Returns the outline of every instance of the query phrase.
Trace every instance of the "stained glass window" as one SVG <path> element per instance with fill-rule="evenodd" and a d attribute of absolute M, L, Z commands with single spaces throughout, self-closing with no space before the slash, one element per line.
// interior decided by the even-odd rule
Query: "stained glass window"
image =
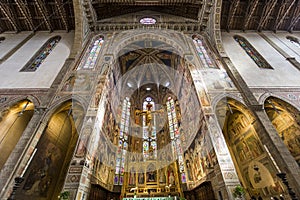
<path fill-rule="evenodd" d="M 153 114 L 153 120 L 151 120 L 152 125 L 151 126 L 151 132 L 149 132 L 149 128 L 146 123 L 146 117 L 144 114 L 143 119 L 143 152 L 144 160 L 148 160 L 155 159 L 157 156 L 157 151 L 156 124 L 155 116 Z M 143 105 L 143 110 L 148 110 L 155 111 L 155 104 L 152 98 L 151 97 L 147 97 L 144 102 Z"/>
<path fill-rule="evenodd" d="M 269 69 L 273 69 L 270 65 L 256 50 L 246 39 L 240 36 L 237 35 L 233 37 L 245 51 L 252 59 L 257 65 L 258 67 L 263 68 Z"/>
<path fill-rule="evenodd" d="M 300 43 L 298 39 L 298 38 L 291 36 L 287 36 L 286 38 L 292 43 L 296 46 L 299 47 L 300 47 Z"/>
<path fill-rule="evenodd" d="M 87 55 L 85 57 L 81 62 L 78 68 L 78 70 L 81 69 L 92 69 L 94 68 L 97 61 L 97 59 L 104 41 L 103 37 L 101 36 L 96 40 L 95 40 L 93 44 L 90 48 Z"/>
<path fill-rule="evenodd" d="M 185 184 L 186 180 L 185 176 L 184 167 L 183 152 L 181 143 L 180 138 L 179 126 L 177 118 L 177 113 L 175 113 L 180 111 L 176 109 L 176 106 L 173 98 L 172 97 L 168 97 L 167 102 L 167 109 L 169 126 L 171 142 L 172 152 L 174 157 L 178 159 L 179 168 L 181 175 L 183 184 L 184 182 Z"/>
<path fill-rule="evenodd" d="M 205 68 L 216 68 L 216 66 L 210 57 L 210 56 L 205 48 L 204 44 L 203 44 L 202 40 L 195 36 L 193 36 L 193 41 L 196 47 L 197 52 L 200 59 Z"/>
<path fill-rule="evenodd" d="M 128 142 L 129 128 L 130 112 L 130 108 L 131 104 L 128 97 L 126 97 L 123 102 L 122 109 L 120 125 L 120 130 L 118 148 L 117 150 L 116 167 L 114 182 L 115 185 L 121 185 L 123 184 L 124 176 L 124 171 L 126 159 L 126 155 L 128 148 Z"/>
<path fill-rule="evenodd" d="M 0 43 L 3 43 L 1 42 L 5 40 L 5 37 L 0 37 Z"/>
<path fill-rule="evenodd" d="M 60 36 L 56 36 L 49 39 L 30 60 L 20 71 L 23 72 L 32 72 L 36 71 L 47 57 L 49 55 L 60 40 L 61 38 Z"/>

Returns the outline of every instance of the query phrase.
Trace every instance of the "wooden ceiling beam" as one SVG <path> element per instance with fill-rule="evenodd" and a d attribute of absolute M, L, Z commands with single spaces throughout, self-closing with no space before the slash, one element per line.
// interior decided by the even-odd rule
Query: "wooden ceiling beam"
<path fill-rule="evenodd" d="M 32 31 L 36 31 L 34 29 L 34 26 L 32 18 L 27 6 L 25 4 L 23 0 L 15 0 L 16 3 L 20 11 L 24 17 L 29 26 Z"/>
<path fill-rule="evenodd" d="M 235 14 L 240 2 L 240 0 L 231 0 L 231 2 L 228 16 L 227 21 L 227 23 L 226 28 L 228 32 L 230 29 L 231 24 L 233 23 L 233 19 Z"/>
<path fill-rule="evenodd" d="M 9 5 L 3 4 L 5 3 L 0 2 L 0 9 L 4 15 L 5 17 L 6 15 L 6 17 L 13 27 L 16 32 L 19 32 L 19 29 L 15 18 L 13 17 L 15 16 L 17 16 L 13 14 L 11 9 L 7 6 Z"/>
<path fill-rule="evenodd" d="M 291 9 L 294 5 L 296 1 L 297 0 L 287 0 L 283 1 L 280 7 L 279 12 L 276 19 L 275 24 L 274 31 L 277 31 L 278 29 L 282 24 L 285 18 L 290 11 Z"/>
<path fill-rule="evenodd" d="M 52 32 L 53 30 L 52 26 L 50 22 L 50 17 L 49 15 L 46 7 L 41 0 L 35 0 L 37 6 L 44 20 L 49 31 Z"/>
<path fill-rule="evenodd" d="M 290 32 L 294 31 L 293 30 L 300 18 L 300 1 L 298 1 L 297 5 L 296 5 L 292 16 L 290 21 L 291 21 L 287 30 Z"/>
<path fill-rule="evenodd" d="M 62 0 L 55 0 L 55 3 L 59 13 L 63 22 L 64 26 L 67 32 L 68 31 L 69 31 L 68 21 L 67 16 L 67 14 L 65 10 L 64 5 Z"/>
<path fill-rule="evenodd" d="M 257 30 L 260 31 L 261 31 L 264 26 L 266 25 L 267 21 L 273 10 L 277 2 L 277 0 L 268 0 L 264 7 L 263 14 L 261 15 L 261 19 L 258 26 Z"/>
<path fill-rule="evenodd" d="M 256 9 L 259 2 L 259 0 L 249 0 L 247 11 L 247 13 L 246 13 L 243 27 L 244 32 L 248 27 L 250 21 L 252 17 L 254 12 Z"/>

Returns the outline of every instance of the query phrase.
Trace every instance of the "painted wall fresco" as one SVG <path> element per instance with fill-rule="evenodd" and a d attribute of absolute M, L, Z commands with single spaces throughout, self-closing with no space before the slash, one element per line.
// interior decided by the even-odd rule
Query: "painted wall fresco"
<path fill-rule="evenodd" d="M 300 166 L 300 112 L 295 108 L 286 102 L 274 97 L 269 97 L 265 102 L 265 109 L 268 116 L 284 143 L 295 159 L 299 166 Z"/>
<path fill-rule="evenodd" d="M 187 182 L 190 188 L 192 188 L 195 186 L 199 185 L 200 183 L 205 181 L 207 177 L 206 177 L 209 172 L 213 170 L 215 165 L 218 163 L 217 159 L 216 154 L 213 148 L 206 125 L 203 124 L 200 130 L 197 134 L 194 141 L 193 142 L 188 150 L 184 152 L 185 165 L 187 173 Z"/>
<path fill-rule="evenodd" d="M 251 122 L 251 118 L 239 111 L 235 111 L 236 107 L 231 106 L 234 111 L 227 113 L 227 120 L 225 123 L 226 130 L 223 129 L 227 144 L 229 146 L 230 152 L 234 160 L 235 165 L 241 182 L 244 187 L 248 190 L 250 196 L 254 196 L 258 197 L 269 198 L 272 196 L 278 196 L 284 192 L 282 184 L 275 174 L 278 172 L 272 161 L 268 155 L 263 145 L 260 141 L 256 132 Z"/>

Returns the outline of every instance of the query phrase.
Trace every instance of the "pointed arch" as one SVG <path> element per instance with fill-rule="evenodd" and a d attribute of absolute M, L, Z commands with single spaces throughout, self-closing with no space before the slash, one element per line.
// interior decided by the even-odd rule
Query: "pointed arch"
<path fill-rule="evenodd" d="M 40 199 L 41 197 L 49 199 L 56 196 L 57 197 L 62 189 L 66 173 L 78 140 L 78 133 L 75 125 L 81 124 L 84 115 L 79 115 L 79 111 L 83 112 L 82 106 L 77 102 L 73 102 L 70 100 L 57 106 L 54 111 L 48 111 L 53 114 L 49 117 L 47 124 L 40 137 L 36 136 L 39 139 L 36 145 L 31 149 L 32 153 L 32 158 L 28 164 L 28 168 L 23 169 L 24 176 L 24 181 L 22 187 L 17 190 L 16 194 L 16 198 L 29 199 Z"/>
<path fill-rule="evenodd" d="M 93 43 L 89 48 L 85 54 L 85 55 L 82 59 L 77 69 L 77 70 L 84 69 L 94 69 L 96 65 L 98 58 L 100 52 L 104 42 L 104 37 L 101 35 L 100 34 L 93 42 Z"/>
<path fill-rule="evenodd" d="M 3 109 L 0 113 L 0 153 L 1 151 L 0 160 L 0 169 L 3 167 L 8 158 L 15 147 L 32 117 L 34 113 L 34 105 L 31 101 L 27 99 L 23 99 L 13 104 L 9 108 Z"/>
<path fill-rule="evenodd" d="M 20 71 L 21 72 L 32 72 L 36 71 L 47 57 L 50 54 L 61 39 L 61 36 L 55 36 L 51 38 L 34 54 L 34 55 Z"/>
<path fill-rule="evenodd" d="M 234 163 L 239 178 L 242 184 L 247 190 L 250 196 L 254 195 L 258 192 L 263 195 L 263 188 L 269 188 L 275 191 L 276 194 L 284 193 L 284 188 L 281 182 L 276 177 L 277 169 L 277 165 L 274 164 L 266 146 L 260 140 L 255 123 L 256 120 L 252 112 L 244 105 L 242 103 L 230 98 L 225 98 L 220 100 L 216 107 L 218 121 L 224 135 L 225 140 Z M 261 197 L 265 198 L 269 194 L 265 194 Z"/>
<path fill-rule="evenodd" d="M 197 36 L 198 35 L 193 35 L 192 37 L 194 45 L 195 45 L 198 56 L 199 57 L 201 62 L 204 66 L 204 68 L 218 68 L 216 64 L 211 57 L 212 57 L 211 53 L 206 49 L 208 48 L 207 46 L 201 37 Z"/>
<path fill-rule="evenodd" d="M 300 43 L 298 38 L 297 38 L 293 36 L 289 35 L 287 36 L 286 37 L 287 41 L 288 40 L 293 44 L 298 47 L 300 47 Z"/>
<path fill-rule="evenodd" d="M 125 164 L 127 162 L 128 140 L 129 133 L 130 129 L 129 124 L 130 126 L 130 114 L 131 104 L 130 100 L 127 96 L 123 101 L 121 115 L 120 127 L 119 128 L 120 130 L 118 134 L 119 134 L 119 138 L 115 137 L 115 140 L 117 140 L 117 142 L 113 142 L 117 147 L 116 159 L 114 184 L 117 185 L 123 185 Z"/>
<path fill-rule="evenodd" d="M 269 118 L 279 135 L 282 140 L 300 167 L 300 111 L 287 102 L 276 97 L 270 96 L 265 100 L 264 104 L 264 108 Z"/>
<path fill-rule="evenodd" d="M 236 35 L 232 38 L 236 39 L 234 40 L 239 43 L 239 44 L 253 61 L 254 61 L 259 68 L 272 69 L 274 69 L 271 66 L 263 57 L 247 40 L 243 37 L 238 35 Z"/>
<path fill-rule="evenodd" d="M 4 37 L 0 37 L 0 43 L 1 43 L 7 38 Z"/>

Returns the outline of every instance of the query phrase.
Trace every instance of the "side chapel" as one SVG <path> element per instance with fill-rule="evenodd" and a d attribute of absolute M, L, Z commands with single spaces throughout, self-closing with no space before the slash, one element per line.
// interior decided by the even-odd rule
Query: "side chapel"
<path fill-rule="evenodd" d="M 27 0 L 5 0 L 0 3 L 0 199 L 46 200 L 63 199 L 85 200 L 174 199 L 200 200 L 273 199 L 295 200 L 300 198 L 300 24 L 300 1 L 253 0 L 249 1 L 234 0 Z"/>

